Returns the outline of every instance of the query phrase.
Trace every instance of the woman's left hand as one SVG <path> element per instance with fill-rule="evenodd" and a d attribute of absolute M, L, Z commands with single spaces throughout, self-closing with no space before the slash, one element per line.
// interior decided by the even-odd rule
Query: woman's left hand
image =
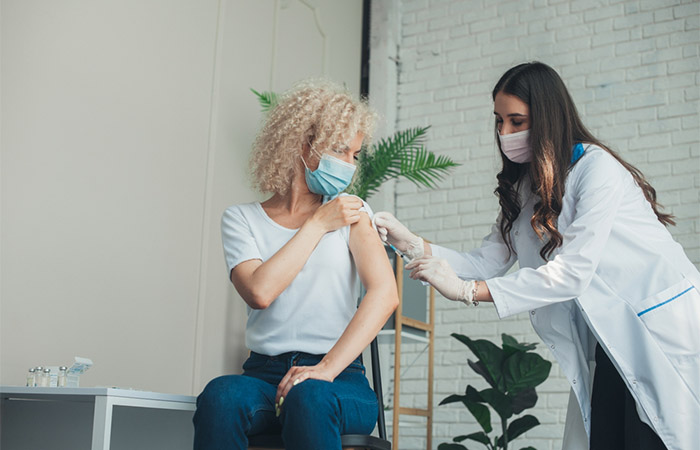
<path fill-rule="evenodd" d="M 333 382 L 334 376 L 330 374 L 325 364 L 322 362 L 314 366 L 295 366 L 290 369 L 280 382 L 278 386 L 275 403 L 276 415 L 279 416 L 285 399 L 292 388 L 296 385 L 308 379 L 314 379 Z"/>
<path fill-rule="evenodd" d="M 465 281 L 460 279 L 446 260 L 432 256 L 424 256 L 414 260 L 405 266 L 406 271 L 411 269 L 410 278 L 427 282 L 440 292 L 446 299 L 457 301 L 464 301 L 464 287 Z"/>

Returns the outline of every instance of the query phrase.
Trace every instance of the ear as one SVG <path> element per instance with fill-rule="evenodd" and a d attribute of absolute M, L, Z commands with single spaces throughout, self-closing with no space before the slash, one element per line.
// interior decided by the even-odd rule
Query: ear
<path fill-rule="evenodd" d="M 299 170 L 303 173 L 306 166 L 313 171 L 317 169 L 319 164 L 320 159 L 316 155 L 312 150 L 308 143 L 303 143 L 300 154 L 301 156 L 297 166 Z"/>
<path fill-rule="evenodd" d="M 311 148 L 311 145 L 307 142 L 303 142 L 302 144 L 301 155 L 307 163 L 308 164 L 309 163 L 309 159 L 313 159 L 314 155 L 314 153 Z"/>

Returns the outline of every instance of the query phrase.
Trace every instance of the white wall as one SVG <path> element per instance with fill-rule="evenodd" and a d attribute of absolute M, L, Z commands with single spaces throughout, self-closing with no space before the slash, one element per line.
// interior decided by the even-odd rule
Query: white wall
<path fill-rule="evenodd" d="M 259 106 L 248 88 L 283 90 L 298 78 L 325 73 L 359 91 L 361 2 L 328 1 L 136 0 L 102 1 L 1 0 L 0 5 L 1 196 L 0 201 L 0 383 L 22 385 L 28 366 L 69 363 L 75 355 L 91 357 L 96 365 L 83 377 L 83 385 L 102 385 L 195 394 L 215 375 L 237 372 L 246 353 L 242 343 L 246 309 L 228 282 L 220 244 L 219 218 L 226 205 L 255 199 L 247 177 L 247 157 L 259 120 Z"/>
<path fill-rule="evenodd" d="M 414 231 L 435 242 L 466 251 L 478 245 L 496 216 L 498 204 L 493 192 L 500 163 L 493 138 L 491 89 L 502 73 L 512 65 L 538 59 L 554 67 L 564 78 L 584 119 L 592 132 L 644 172 L 656 189 L 661 203 L 677 217 L 678 225 L 669 229 L 696 265 L 700 265 L 700 105 L 699 47 L 700 43 L 700 2 L 684 0 L 576 0 L 568 1 L 546 0 L 523 1 L 509 0 L 397 0 L 400 22 L 397 130 L 419 125 L 432 125 L 428 147 L 463 164 L 438 190 L 418 191 L 409 181 L 396 184 L 396 214 Z M 463 405 L 436 406 L 448 394 L 463 392 L 467 384 L 487 386 L 465 363 L 473 355 L 449 334 L 455 332 L 499 342 L 501 332 L 529 342 L 539 342 L 526 315 L 499 321 L 492 307 L 484 304 L 473 310 L 439 299 L 437 303 L 437 328 L 434 447 L 457 436 L 481 430 Z M 531 445 L 541 450 L 560 448 L 569 386 L 555 363 L 550 377 L 538 390 L 540 397 L 534 412 L 542 424 L 513 443 L 518 448 Z M 420 356 L 402 380 L 402 405 L 420 407 L 425 405 L 424 381 L 426 358 Z M 401 427 L 400 449 L 425 448 L 423 427 Z M 403 347 L 404 365 L 415 360 L 423 346 L 414 346 L 412 353 Z M 551 359 L 545 348 L 538 349 L 541 354 Z"/>

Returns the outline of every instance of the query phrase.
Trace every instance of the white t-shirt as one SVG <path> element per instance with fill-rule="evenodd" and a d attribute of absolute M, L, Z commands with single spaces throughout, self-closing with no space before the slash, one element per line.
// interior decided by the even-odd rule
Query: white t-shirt
<path fill-rule="evenodd" d="M 356 311 L 359 292 L 358 274 L 349 248 L 350 225 L 323 236 L 303 267 L 292 282 L 266 310 L 256 310 L 248 307 L 248 317 L 246 329 L 246 344 L 249 349 L 261 354 L 272 356 L 291 351 L 298 351 L 313 354 L 325 354 L 330 350 L 344 331 Z M 259 202 L 228 207 L 222 217 L 222 236 L 225 258 L 229 272 L 241 262 L 254 259 L 266 261 L 279 251 L 299 230 L 286 228 L 273 221 L 266 213 Z M 373 216 L 370 207 L 365 202 L 362 210 Z"/>

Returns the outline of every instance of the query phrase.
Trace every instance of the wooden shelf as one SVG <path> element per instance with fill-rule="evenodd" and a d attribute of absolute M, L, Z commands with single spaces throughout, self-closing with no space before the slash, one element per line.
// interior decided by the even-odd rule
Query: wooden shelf
<path fill-rule="evenodd" d="M 395 270 L 398 292 L 400 301 L 394 315 L 395 319 L 394 330 L 385 330 L 394 334 L 395 347 L 394 376 L 394 391 L 392 425 L 392 448 L 399 449 L 399 429 L 400 423 L 399 419 L 401 415 L 419 416 L 427 418 L 426 434 L 427 450 L 432 449 L 433 399 L 434 352 L 434 317 L 435 313 L 434 298 L 434 288 L 430 287 L 428 291 L 429 301 L 428 309 L 429 321 L 425 322 L 404 316 L 403 311 L 403 280 L 404 266 L 402 258 L 395 258 Z M 401 351 L 402 339 L 408 335 L 403 329 L 404 325 L 413 329 L 422 330 L 426 332 L 427 337 L 411 335 L 410 339 L 415 339 L 428 344 L 428 358 L 427 409 L 400 407 L 400 393 Z"/>

